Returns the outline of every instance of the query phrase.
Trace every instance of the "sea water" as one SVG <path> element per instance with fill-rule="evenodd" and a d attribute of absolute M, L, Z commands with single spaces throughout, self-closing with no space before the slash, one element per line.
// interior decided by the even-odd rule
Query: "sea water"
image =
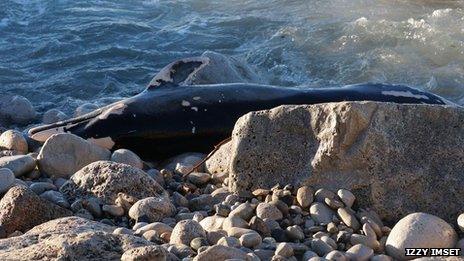
<path fill-rule="evenodd" d="M 464 105 L 464 0 L 224 0 L 27 0 L 0 0 L 0 94 L 18 94 L 27 97 L 40 112 L 56 107 L 68 113 L 80 104 L 90 102 L 101 105 L 140 92 L 160 68 L 178 58 L 199 55 L 208 50 L 230 55 L 248 62 L 272 85 L 322 87 L 367 82 L 377 82 L 405 84 L 433 92 Z"/>

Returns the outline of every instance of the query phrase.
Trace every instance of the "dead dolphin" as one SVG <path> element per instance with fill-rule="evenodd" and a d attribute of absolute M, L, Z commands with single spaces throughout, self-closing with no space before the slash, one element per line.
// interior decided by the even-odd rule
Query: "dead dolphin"
<path fill-rule="evenodd" d="M 96 110 L 83 116 L 60 122 L 31 129 L 28 133 L 32 139 L 43 142 L 53 133 L 66 132 L 75 134 L 110 149 L 125 148 L 130 149 L 147 158 L 162 158 L 188 151 L 209 151 L 217 143 L 229 136 L 237 119 L 248 112 L 267 109 L 286 104 L 310 104 L 345 101 L 371 101 L 422 104 L 450 104 L 445 99 L 433 94 L 405 86 L 378 84 L 360 84 L 334 88 L 294 88 L 242 83 L 199 85 L 185 85 L 184 82 L 209 61 L 204 56 L 176 61 L 164 68 L 152 81 L 147 89 L 137 95 Z"/>

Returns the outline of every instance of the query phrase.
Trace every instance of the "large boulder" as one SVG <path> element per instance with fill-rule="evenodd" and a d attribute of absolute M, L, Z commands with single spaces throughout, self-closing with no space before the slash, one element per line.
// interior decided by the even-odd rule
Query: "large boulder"
<path fill-rule="evenodd" d="M 35 119 L 37 114 L 31 102 L 26 98 L 22 96 L 18 95 L 8 95 L 4 96 L 3 93 L 1 98 L 0 96 L 0 117 L 14 124 L 20 124 L 22 125 L 30 123 Z"/>
<path fill-rule="evenodd" d="M 396 220 L 408 213 L 421 211 L 437 215 L 449 221 L 453 220 L 464 211 L 464 205 L 457 200 L 448 200 L 454 198 L 460 198 L 464 193 L 464 108 L 450 106 L 414 105 L 368 102 L 343 102 L 311 105 L 293 106 L 281 106 L 270 110 L 248 113 L 239 119 L 233 131 L 230 158 L 230 191 L 247 197 L 256 188 L 270 188 L 278 183 L 298 186 L 310 184 L 316 188 L 345 188 L 354 192 L 361 207 L 371 206 L 387 221 Z"/>
<path fill-rule="evenodd" d="M 57 205 L 38 196 L 31 190 L 23 186 L 15 186 L 10 188 L 0 201 L 0 224 L 5 230 L 7 234 L 9 234 L 18 230 L 24 232 L 35 226 L 53 219 L 72 215 L 72 212 Z"/>
<path fill-rule="evenodd" d="M 23 235 L 6 239 L 0 240 L 0 260 L 107 260 L 119 260 L 124 252 L 134 248 L 153 245 L 154 244 L 140 237 L 124 234 L 111 234 L 115 228 L 104 224 L 77 217 L 67 217 L 53 220 L 35 227 Z"/>
<path fill-rule="evenodd" d="M 70 179 L 59 190 L 68 197 L 71 202 L 79 197 L 80 199 L 95 197 L 100 200 L 103 204 L 114 204 L 119 192 L 138 199 L 150 197 L 166 197 L 167 193 L 158 183 L 148 176 L 144 171 L 126 164 L 119 163 L 108 161 L 99 161 L 90 164 L 80 170 L 70 177 Z"/>
<path fill-rule="evenodd" d="M 101 160 L 106 160 L 110 159 L 110 151 L 85 140 L 75 135 L 66 133 L 62 133 L 53 135 L 45 142 L 37 158 L 40 171 L 51 177 L 58 178 L 67 178 L 85 166 L 93 162 Z"/>
<path fill-rule="evenodd" d="M 405 257 L 406 248 L 453 248 L 456 244 L 458 238 L 457 234 L 451 225 L 436 216 L 424 213 L 412 213 L 403 218 L 395 225 L 390 233 L 386 242 L 386 250 L 388 254 L 398 260 L 413 259 L 413 257 Z"/>

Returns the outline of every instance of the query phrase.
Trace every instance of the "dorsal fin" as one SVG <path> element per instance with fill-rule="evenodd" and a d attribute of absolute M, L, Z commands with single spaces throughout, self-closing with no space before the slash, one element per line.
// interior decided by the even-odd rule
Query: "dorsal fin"
<path fill-rule="evenodd" d="M 155 76 L 148 85 L 147 89 L 150 90 L 175 86 L 180 85 L 195 74 L 199 70 L 205 66 L 209 63 L 209 57 L 192 57 L 178 60 L 171 63 L 166 66 L 159 72 Z"/>

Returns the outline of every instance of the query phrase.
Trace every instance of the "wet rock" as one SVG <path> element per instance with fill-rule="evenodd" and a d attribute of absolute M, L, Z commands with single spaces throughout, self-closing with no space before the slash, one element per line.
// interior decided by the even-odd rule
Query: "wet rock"
<path fill-rule="evenodd" d="M 445 221 L 433 215 L 422 213 L 414 213 L 408 215 L 400 220 L 393 228 L 388 237 L 386 244 L 386 253 L 396 259 L 406 259 L 405 254 L 405 248 L 451 248 L 455 246 L 457 241 L 457 235 L 453 228 Z"/>
<path fill-rule="evenodd" d="M 140 220 L 142 218 L 150 222 L 157 222 L 162 220 L 163 218 L 172 216 L 175 212 L 175 208 L 173 204 L 167 198 L 161 197 L 148 197 L 138 201 L 131 207 L 129 211 L 129 215 L 132 219 L 136 220 Z"/>
<path fill-rule="evenodd" d="M 129 165 L 139 169 L 143 169 L 143 162 L 138 155 L 131 151 L 127 149 L 118 149 L 113 152 L 111 156 L 111 161 L 112 161 Z"/>
<path fill-rule="evenodd" d="M 42 121 L 45 124 L 49 124 L 65 120 L 69 117 L 66 114 L 61 111 L 57 109 L 50 109 L 43 114 Z"/>
<path fill-rule="evenodd" d="M 117 198 L 119 193 L 123 193 L 129 196 L 137 199 L 151 197 L 167 197 L 167 192 L 157 183 L 141 170 L 125 164 L 106 161 L 99 161 L 90 164 L 74 174 L 59 190 L 73 201 L 78 198 L 85 198 L 94 197 L 100 200 L 102 204 L 113 204 Z"/>
<path fill-rule="evenodd" d="M 5 168 L 9 169 L 14 173 L 16 177 L 20 177 L 32 171 L 36 166 L 36 162 L 34 158 L 28 155 L 17 155 L 15 156 L 11 156 L 1 157 L 0 160 L 0 168 Z"/>
<path fill-rule="evenodd" d="M 161 246 L 150 245 L 148 246 L 143 246 L 130 249 L 125 252 L 124 253 L 121 258 L 121 261 L 165 261 L 167 257 L 167 251 Z"/>
<path fill-rule="evenodd" d="M 137 247 L 153 245 L 151 243 L 141 238 L 124 234 L 113 234 L 114 227 L 91 221 L 86 219 L 75 217 L 68 217 L 53 220 L 34 227 L 23 235 L 12 238 L 0 240 L 0 260 L 8 260 L 12 257 L 19 260 L 49 260 L 53 259 L 64 260 L 119 260 L 124 252 Z"/>
<path fill-rule="evenodd" d="M 47 140 L 40 151 L 37 159 L 40 171 L 51 177 L 58 178 L 67 178 L 82 168 L 91 163 L 101 160 L 108 160 L 110 157 L 110 153 L 108 150 L 89 142 L 75 135 L 66 133 L 52 135 Z"/>
<path fill-rule="evenodd" d="M 14 185 L 15 181 L 15 176 L 13 172 L 9 169 L 5 168 L 0 168 L 0 194 L 2 194 L 6 192 Z"/>
<path fill-rule="evenodd" d="M 15 130 L 8 130 L 0 134 L 0 150 L 11 150 L 19 152 L 21 154 L 26 154 L 28 151 L 28 146 L 27 142 L 22 133 L 19 132 Z"/>
<path fill-rule="evenodd" d="M 206 238 L 206 233 L 205 231 L 198 222 L 191 220 L 183 220 L 179 222 L 178 222 L 174 228 L 170 239 L 170 244 L 179 244 L 190 245 L 190 242 L 195 238 L 199 237 Z"/>
<path fill-rule="evenodd" d="M 9 234 L 17 230 L 24 232 L 35 226 L 50 220 L 66 216 L 72 215 L 72 212 L 37 196 L 34 192 L 27 188 L 22 186 L 17 186 L 10 188 L 0 201 L 0 223 L 5 230 L 7 234 Z"/>
<path fill-rule="evenodd" d="M 97 105 L 89 103 L 85 103 L 77 107 L 74 113 L 74 117 L 78 117 L 84 115 L 93 111 L 99 108 Z"/>
<path fill-rule="evenodd" d="M 246 253 L 238 249 L 233 247 L 229 247 L 221 245 L 216 245 L 210 247 L 206 250 L 197 255 L 194 259 L 194 261 L 210 261 L 225 260 L 235 258 L 237 258 L 241 260 L 248 260 Z"/>
<path fill-rule="evenodd" d="M 0 116 L 16 124 L 26 124 L 32 122 L 36 116 L 36 112 L 30 101 L 27 98 L 17 95 L 9 97 L 7 102 L 0 102 Z"/>
<path fill-rule="evenodd" d="M 450 198 L 455 198 L 464 193 L 464 147 L 455 144 L 464 144 L 464 109 L 450 106 L 420 105 L 368 102 L 341 102 L 335 103 L 295 106 L 281 106 L 267 111 L 251 112 L 241 117 L 235 126 L 232 136 L 230 158 L 230 191 L 243 196 L 250 196 L 251 192 L 258 188 L 269 189 L 277 183 L 298 186 L 309 184 L 315 187 L 325 187 L 329 189 L 344 188 L 352 191 L 358 195 L 357 202 L 360 207 L 373 207 L 381 217 L 388 221 L 398 220 L 402 216 L 418 210 L 442 216 L 448 221 L 455 221 L 457 213 L 464 212 L 464 206 L 456 201 L 438 205 L 436 202 L 448 202 Z M 429 200 L 431 194 L 435 200 Z"/>

